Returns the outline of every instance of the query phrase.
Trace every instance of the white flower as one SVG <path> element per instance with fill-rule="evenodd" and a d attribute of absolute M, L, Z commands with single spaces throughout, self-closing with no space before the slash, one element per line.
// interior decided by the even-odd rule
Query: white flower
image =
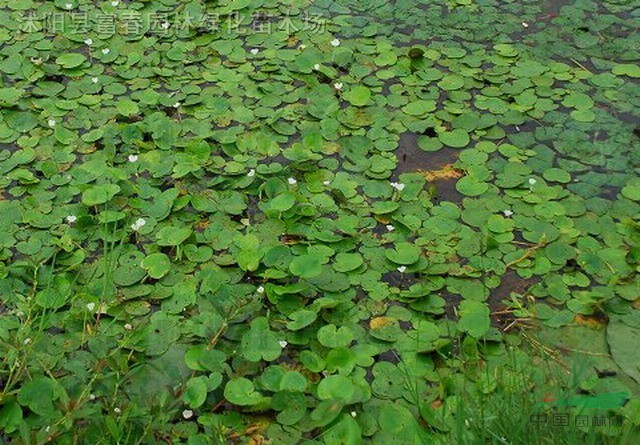
<path fill-rule="evenodd" d="M 343 86 L 343 84 L 339 82 L 335 82 L 337 83 L 334 83 L 334 88 L 337 90 L 341 90 Z"/>
<path fill-rule="evenodd" d="M 288 344 L 289 343 L 285 340 L 281 340 L 280 339 L 279 344 L 281 348 L 285 348 Z"/>
<path fill-rule="evenodd" d="M 322 182 L 324 183 L 322 184 L 326 185 L 330 185 L 331 181 L 330 180 L 326 180 Z"/>
<path fill-rule="evenodd" d="M 133 155 L 133 154 L 128 156 L 128 161 L 131 163 L 135 163 L 138 159 L 138 155 Z"/>
<path fill-rule="evenodd" d="M 186 409 L 182 412 L 183 419 L 190 419 L 193 415 L 194 414 L 192 410 Z"/>
<path fill-rule="evenodd" d="M 406 270 L 406 266 L 401 266 L 396 269 L 401 273 L 404 273 Z"/>
<path fill-rule="evenodd" d="M 257 292 L 261 294 L 264 293 L 265 290 L 263 286 L 260 286 L 257 288 Z"/>
<path fill-rule="evenodd" d="M 125 330 L 129 331 L 133 330 L 133 326 L 131 324 L 127 323 L 123 326 Z"/>
<path fill-rule="evenodd" d="M 527 22 L 522 22 L 522 26 L 526 28 L 530 26 L 529 25 Z"/>
<path fill-rule="evenodd" d="M 89 311 L 93 312 L 95 308 L 95 303 L 93 302 L 91 302 L 86 305 L 86 306 Z"/>
<path fill-rule="evenodd" d="M 299 45 L 298 49 L 303 50 L 307 47 L 306 46 L 305 44 L 300 44 L 302 45 Z"/>
<path fill-rule="evenodd" d="M 351 411 L 350 415 L 351 415 L 354 419 L 357 415 L 356 411 Z"/>
<path fill-rule="evenodd" d="M 50 119 L 49 119 L 47 123 L 48 123 L 48 126 L 52 128 L 55 127 L 56 123 L 56 120 L 52 118 Z"/>
<path fill-rule="evenodd" d="M 161 26 L 163 29 L 167 30 L 170 26 L 169 22 L 166 21 L 162 23 Z"/>
<path fill-rule="evenodd" d="M 95 400 L 96 398 L 95 394 L 91 393 L 89 396 L 90 401 L 91 400 Z"/>
<path fill-rule="evenodd" d="M 395 230 L 395 227 L 392 225 L 386 225 L 386 227 L 387 231 L 391 232 Z"/>
<path fill-rule="evenodd" d="M 138 218 L 131 226 L 131 227 L 134 231 L 138 231 L 141 228 L 146 224 L 146 220 L 142 219 L 144 218 Z"/>
<path fill-rule="evenodd" d="M 401 191 L 405 188 L 405 184 L 398 182 L 392 182 L 391 185 L 394 188 L 399 191 Z"/>
<path fill-rule="evenodd" d="M 250 169 L 250 170 L 247 174 L 248 177 L 252 177 L 255 176 L 255 169 Z"/>
<path fill-rule="evenodd" d="M 259 49 L 258 48 L 254 48 L 250 50 L 250 53 L 254 55 L 257 55 L 259 53 Z"/>
<path fill-rule="evenodd" d="M 90 38 L 88 38 L 84 40 L 84 43 L 89 46 L 93 44 L 93 40 Z"/>
<path fill-rule="evenodd" d="M 114 413 L 119 414 L 121 413 L 121 409 L 117 407 L 114 408 Z"/>
<path fill-rule="evenodd" d="M 341 42 L 340 41 L 339 39 L 335 38 L 330 42 L 331 45 L 335 47 L 339 46 Z"/>
<path fill-rule="evenodd" d="M 318 64 L 314 64 L 313 68 L 314 70 L 318 70 L 320 69 L 320 65 Z"/>
<path fill-rule="evenodd" d="M 101 50 L 102 54 L 106 55 L 110 53 L 110 49 L 109 48 L 105 48 Z"/>
<path fill-rule="evenodd" d="M 505 217 L 509 217 L 513 215 L 513 212 L 511 210 L 507 209 L 508 210 L 504 210 L 503 213 Z"/>
<path fill-rule="evenodd" d="M 290 185 L 294 185 L 298 182 L 297 181 L 295 178 L 291 177 L 289 178 L 287 179 L 289 180 L 287 180 Z"/>
<path fill-rule="evenodd" d="M 536 179 L 532 178 L 531 177 L 528 181 L 529 184 L 531 185 L 535 185 L 537 183 Z"/>
<path fill-rule="evenodd" d="M 111 6 L 116 7 L 118 6 L 119 2 L 118 0 L 115 0 L 111 2 Z"/>
<path fill-rule="evenodd" d="M 26 338 L 23 343 L 25 344 L 23 345 L 29 345 L 27 344 L 31 343 L 32 339 L 30 338 Z"/>
<path fill-rule="evenodd" d="M 182 105 L 180 102 L 177 102 L 173 104 L 173 108 L 177 109 L 178 108 Z"/>
<path fill-rule="evenodd" d="M 73 4 L 71 3 L 66 3 L 65 6 L 65 8 L 69 10 L 73 8 Z"/>
<path fill-rule="evenodd" d="M 98 83 L 99 80 L 98 77 L 92 77 L 91 81 L 95 84 Z"/>
<path fill-rule="evenodd" d="M 73 224 L 77 219 L 78 218 L 74 215 L 69 215 L 64 219 L 68 222 L 66 223 Z"/>

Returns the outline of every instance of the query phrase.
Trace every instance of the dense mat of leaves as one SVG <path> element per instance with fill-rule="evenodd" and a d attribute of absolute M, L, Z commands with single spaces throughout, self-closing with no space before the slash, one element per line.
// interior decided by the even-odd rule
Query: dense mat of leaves
<path fill-rule="evenodd" d="M 519 343 L 513 327 L 536 326 L 549 334 L 549 346 L 593 351 L 594 366 L 618 377 L 587 379 L 583 391 L 638 393 L 640 357 L 637 350 L 640 252 L 639 1 L 564 2 L 467 0 L 331 1 L 291 0 L 176 1 L 11 0 L 0 9 L 0 341 L 0 431 L 16 443 L 242 443 L 413 444 L 435 439 L 452 428 L 460 384 L 456 356 L 473 352 L 483 359 L 475 365 L 492 371 L 509 363 L 508 346 Z M 634 398 L 622 411 L 627 421 L 640 423 L 640 404 Z M 491 381 L 467 381 L 491 394 Z"/>

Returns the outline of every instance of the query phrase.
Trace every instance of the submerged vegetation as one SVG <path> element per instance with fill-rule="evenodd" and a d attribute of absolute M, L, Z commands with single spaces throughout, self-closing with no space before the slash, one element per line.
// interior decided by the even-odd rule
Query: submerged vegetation
<path fill-rule="evenodd" d="M 73 0 L 11 0 L 0 9 L 0 444 L 385 444 L 635 444 L 640 434 L 640 42 L 640 1 L 357 0 L 107 1 Z"/>

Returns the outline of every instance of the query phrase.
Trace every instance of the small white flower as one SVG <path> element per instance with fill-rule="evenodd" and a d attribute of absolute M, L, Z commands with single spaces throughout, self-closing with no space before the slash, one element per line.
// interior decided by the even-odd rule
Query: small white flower
<path fill-rule="evenodd" d="M 69 10 L 73 8 L 73 4 L 71 3 L 66 3 L 65 6 L 65 8 Z"/>
<path fill-rule="evenodd" d="M 330 180 L 326 180 L 322 182 L 324 183 L 322 184 L 326 185 L 330 185 L 331 181 Z"/>
<path fill-rule="evenodd" d="M 48 433 L 49 433 L 51 428 L 49 425 L 45 428 L 45 432 Z"/>
<path fill-rule="evenodd" d="M 507 209 L 508 210 L 504 210 L 503 213 L 505 217 L 509 217 L 513 215 L 513 212 L 511 210 Z"/>
<path fill-rule="evenodd" d="M 93 44 L 93 40 L 90 38 L 88 38 L 84 40 L 84 43 L 89 46 Z"/>
<path fill-rule="evenodd" d="M 530 178 L 528 181 L 529 184 L 531 185 L 535 185 L 537 182 L 537 180 L 533 178 Z"/>
<path fill-rule="evenodd" d="M 395 230 L 395 227 L 392 225 L 386 225 L 386 227 L 387 231 L 391 232 Z"/>
<path fill-rule="evenodd" d="M 259 49 L 258 48 L 254 48 L 250 50 L 250 53 L 254 55 L 257 55 L 259 53 Z"/>
<path fill-rule="evenodd" d="M 303 50 L 307 47 L 306 46 L 305 44 L 300 44 L 302 45 L 299 45 L 298 49 Z"/>
<path fill-rule="evenodd" d="M 186 409 L 182 412 L 183 419 L 190 419 L 193 415 L 194 414 L 192 410 Z"/>
<path fill-rule="evenodd" d="M 298 182 L 297 181 L 295 178 L 291 177 L 289 178 L 287 179 L 289 180 L 287 180 L 290 185 L 294 185 Z"/>
<path fill-rule="evenodd" d="M 351 415 L 354 419 L 357 415 L 356 411 L 351 411 L 350 415 Z"/>
<path fill-rule="evenodd" d="M 118 0 L 115 0 L 111 2 L 111 6 L 116 7 L 118 6 L 119 2 Z"/>
<path fill-rule="evenodd" d="M 98 77 L 92 77 L 92 80 L 91 78 L 92 83 L 97 84 L 99 80 Z"/>
<path fill-rule="evenodd" d="M 138 159 L 138 155 L 133 155 L 133 154 L 128 156 L 128 161 L 131 163 L 135 163 Z"/>
<path fill-rule="evenodd" d="M 47 121 L 49 127 L 54 128 L 56 124 L 56 120 L 52 118 Z"/>
<path fill-rule="evenodd" d="M 334 88 L 337 90 L 341 90 L 343 86 L 343 84 L 339 82 L 335 82 L 337 83 L 334 83 Z"/>
<path fill-rule="evenodd" d="M 169 22 L 166 21 L 162 23 L 161 26 L 163 29 L 167 30 L 170 26 Z"/>
<path fill-rule="evenodd" d="M 257 288 L 257 292 L 261 294 L 264 293 L 265 290 L 263 286 L 260 286 Z"/>
<path fill-rule="evenodd" d="M 285 340 L 281 340 L 280 339 L 279 344 L 281 348 L 285 348 L 288 344 L 289 343 Z"/>
<path fill-rule="evenodd" d="M 131 227 L 134 231 L 138 231 L 141 228 L 146 224 L 146 220 L 142 219 L 144 218 L 138 218 L 131 226 Z"/>
<path fill-rule="evenodd" d="M 91 400 L 95 400 L 96 398 L 95 394 L 91 393 L 89 396 L 90 401 Z"/>
<path fill-rule="evenodd" d="M 337 47 L 341 44 L 340 40 L 336 38 L 334 38 L 330 43 L 332 46 Z"/>
<path fill-rule="evenodd" d="M 32 339 L 30 338 L 26 338 L 23 343 L 25 344 L 23 345 L 29 345 L 27 344 L 31 343 Z"/>
<path fill-rule="evenodd" d="M 121 413 L 121 409 L 117 407 L 114 408 L 114 413 L 119 414 Z"/>
<path fill-rule="evenodd" d="M 131 324 L 127 323 L 123 326 L 125 330 L 129 331 L 133 330 L 133 326 Z"/>
<path fill-rule="evenodd" d="M 43 64 L 41 63 L 43 62 L 42 58 L 31 57 L 30 60 L 33 63 L 37 65 Z"/>
<path fill-rule="evenodd" d="M 320 65 L 318 64 L 314 64 L 313 68 L 314 70 L 318 70 L 320 69 Z"/>
<path fill-rule="evenodd" d="M 178 108 L 182 105 L 180 102 L 176 102 L 173 104 L 173 108 L 177 109 Z"/>
<path fill-rule="evenodd" d="M 106 55 L 110 53 L 110 49 L 109 48 L 105 48 L 101 50 L 102 54 Z"/>
<path fill-rule="evenodd" d="M 406 266 L 401 266 L 396 269 L 401 273 L 404 273 L 406 270 Z"/>
<path fill-rule="evenodd" d="M 95 303 L 93 302 L 91 302 L 86 305 L 86 306 L 89 311 L 93 312 L 95 308 Z"/>
<path fill-rule="evenodd" d="M 78 218 L 74 215 L 69 215 L 64 219 L 68 222 L 66 223 L 73 224 L 77 219 Z"/>
<path fill-rule="evenodd" d="M 405 188 L 405 184 L 398 182 L 392 182 L 391 185 L 394 188 L 399 191 L 401 191 Z"/>
<path fill-rule="evenodd" d="M 250 169 L 250 170 L 247 174 L 248 177 L 252 177 L 255 176 L 255 169 Z"/>
<path fill-rule="evenodd" d="M 522 22 L 522 26 L 526 28 L 530 26 L 529 25 L 527 22 Z"/>

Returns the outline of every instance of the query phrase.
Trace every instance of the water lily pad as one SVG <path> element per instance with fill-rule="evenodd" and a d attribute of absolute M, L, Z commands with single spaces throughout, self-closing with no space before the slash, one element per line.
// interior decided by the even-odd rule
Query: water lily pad
<path fill-rule="evenodd" d="M 420 249 L 416 246 L 410 243 L 398 243 L 393 249 L 389 249 L 385 250 L 385 256 L 391 261 L 397 264 L 404 265 L 410 265 L 418 261 L 421 253 Z"/>
<path fill-rule="evenodd" d="M 443 132 L 438 134 L 438 139 L 445 145 L 454 148 L 462 148 L 468 145 L 470 141 L 469 134 L 465 130 L 461 129 L 455 129 L 451 131 Z"/>
<path fill-rule="evenodd" d="M 169 257 L 163 253 L 153 253 L 144 258 L 141 263 L 141 267 L 146 270 L 150 277 L 155 279 L 159 279 L 166 275 L 169 271 L 171 267 L 171 263 Z"/>
<path fill-rule="evenodd" d="M 263 396 L 258 392 L 256 390 L 253 383 L 249 380 L 241 377 L 242 378 L 231 379 L 226 385 L 224 391 L 224 396 L 229 402 L 239 406 L 253 405 L 258 403 L 263 400 Z"/>
<path fill-rule="evenodd" d="M 69 53 L 58 56 L 56 59 L 56 63 L 60 65 L 64 68 L 69 69 L 75 68 L 81 65 L 86 61 L 86 57 L 82 54 L 78 53 Z"/>
<path fill-rule="evenodd" d="M 362 86 L 357 86 L 352 89 L 344 93 L 343 97 L 353 105 L 360 107 L 367 105 L 370 101 L 371 97 L 371 92 L 368 87 Z"/>

